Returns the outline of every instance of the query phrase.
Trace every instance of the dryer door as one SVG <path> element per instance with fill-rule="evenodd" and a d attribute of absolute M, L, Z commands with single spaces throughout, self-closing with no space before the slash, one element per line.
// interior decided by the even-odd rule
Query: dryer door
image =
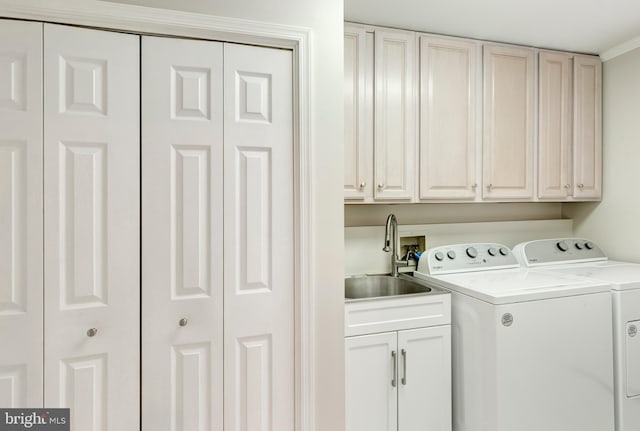
<path fill-rule="evenodd" d="M 637 365 L 640 361 L 640 320 L 627 322 L 625 330 L 626 338 L 626 389 L 628 398 L 640 395 L 640 369 Z"/>

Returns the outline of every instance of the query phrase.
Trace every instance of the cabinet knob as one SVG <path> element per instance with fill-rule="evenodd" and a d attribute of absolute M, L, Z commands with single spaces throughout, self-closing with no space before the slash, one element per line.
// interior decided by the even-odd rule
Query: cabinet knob
<path fill-rule="evenodd" d="M 476 183 L 475 183 L 471 185 L 471 188 L 474 192 L 477 188 L 478 184 Z"/>
<path fill-rule="evenodd" d="M 384 189 L 385 186 L 384 183 L 380 183 L 377 185 L 378 189 Z"/>
<path fill-rule="evenodd" d="M 578 188 L 581 189 L 583 189 L 584 188 L 584 184 L 578 184 Z"/>
<path fill-rule="evenodd" d="M 97 333 L 98 332 L 97 328 L 91 328 L 87 330 L 86 335 L 89 337 L 94 337 Z"/>
<path fill-rule="evenodd" d="M 565 184 L 564 187 L 566 189 L 570 189 L 571 185 L 569 184 Z"/>
<path fill-rule="evenodd" d="M 493 187 L 493 186 L 492 184 L 488 184 L 486 187 L 488 191 L 491 191 Z"/>
<path fill-rule="evenodd" d="M 181 318 L 178 323 L 179 325 L 179 326 L 183 327 L 187 325 L 188 323 L 188 319 L 186 318 Z"/>
<path fill-rule="evenodd" d="M 364 181 L 360 183 L 359 187 L 360 189 L 364 189 L 366 186 L 366 181 L 365 183 Z"/>

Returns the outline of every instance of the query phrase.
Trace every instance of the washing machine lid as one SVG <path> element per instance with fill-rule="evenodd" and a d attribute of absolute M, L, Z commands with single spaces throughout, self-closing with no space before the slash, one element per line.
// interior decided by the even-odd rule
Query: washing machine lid
<path fill-rule="evenodd" d="M 627 290 L 640 289 L 640 264 L 629 263 L 614 261 L 605 261 L 603 262 L 597 262 L 556 266 L 537 267 L 536 270 L 550 273 L 574 276 L 596 281 L 610 283 L 613 290 Z"/>
<path fill-rule="evenodd" d="M 610 291 L 611 285 L 605 282 L 549 272 L 531 270 L 524 268 L 516 268 L 491 271 L 468 272 L 431 276 L 420 274 L 414 274 L 437 285 L 496 305 L 588 294 Z"/>

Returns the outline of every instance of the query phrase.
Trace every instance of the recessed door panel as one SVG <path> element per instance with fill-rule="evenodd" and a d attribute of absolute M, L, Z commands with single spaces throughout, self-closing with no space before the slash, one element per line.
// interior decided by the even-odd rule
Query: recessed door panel
<path fill-rule="evenodd" d="M 139 427 L 139 199 L 139 37 L 130 35 L 46 24 L 44 29 L 45 161 L 44 167 L 45 199 L 45 406 L 50 407 L 71 407 L 71 422 L 83 430 L 98 431 L 133 429 Z"/>
<path fill-rule="evenodd" d="M 225 317 L 224 340 L 225 387 L 225 431 L 273 430 L 285 431 L 294 429 L 294 322 L 293 193 L 292 78 L 292 60 L 290 51 L 224 44 L 225 70 L 224 77 L 225 99 L 225 143 L 224 147 L 225 169 L 224 205 L 225 217 L 224 303 Z"/>
<path fill-rule="evenodd" d="M 42 349 L 43 337 L 43 285 L 42 152 L 42 23 L 0 20 L 0 347 L 0 405 L 10 407 L 37 407 L 43 404 L 43 353 Z"/>
<path fill-rule="evenodd" d="M 149 37 L 142 37 L 143 118 L 142 213 L 143 227 L 142 276 L 142 429 L 148 431 L 167 429 L 181 431 L 222 429 L 223 377 L 222 348 L 223 314 L 223 228 L 222 205 L 223 172 L 222 109 L 222 43 Z"/>
<path fill-rule="evenodd" d="M 100 431 L 108 431 L 108 392 L 107 388 L 108 380 L 108 355 L 104 353 L 84 357 L 68 358 L 61 361 L 60 377 L 61 381 L 61 404 L 70 408 L 74 429 L 84 429 Z"/>

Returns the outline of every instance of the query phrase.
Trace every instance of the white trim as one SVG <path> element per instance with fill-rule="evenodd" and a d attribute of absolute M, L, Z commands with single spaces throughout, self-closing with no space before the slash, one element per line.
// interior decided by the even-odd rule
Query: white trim
<path fill-rule="evenodd" d="M 640 47 L 640 36 L 634 38 L 610 48 L 600 54 L 602 61 L 605 62 Z"/>
<path fill-rule="evenodd" d="M 312 140 L 311 107 L 311 31 L 306 28 L 224 17 L 91 0 L 0 0 L 0 18 L 12 18 L 100 28 L 138 34 L 152 34 L 176 36 L 250 44 L 289 49 L 293 50 L 294 64 L 294 131 L 297 181 L 295 186 L 296 282 L 295 302 L 296 336 L 296 375 L 295 430 L 300 431 L 315 431 L 315 399 L 314 395 L 315 369 L 315 319 L 313 294 L 311 280 L 314 244 L 313 229 L 311 144 Z"/>

